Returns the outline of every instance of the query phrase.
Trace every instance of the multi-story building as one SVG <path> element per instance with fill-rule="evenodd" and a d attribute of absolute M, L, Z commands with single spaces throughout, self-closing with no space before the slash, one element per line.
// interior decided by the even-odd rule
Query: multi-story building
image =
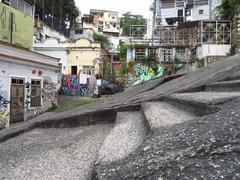
<path fill-rule="evenodd" d="M 221 57 L 226 56 L 230 53 L 232 39 L 231 34 L 231 21 L 220 21 L 214 20 L 214 9 L 219 2 L 214 0 L 154 0 L 154 2 L 150 9 L 153 12 L 150 23 L 145 27 L 136 25 L 131 27 L 130 43 L 129 44 L 127 61 L 130 65 L 131 78 L 138 83 L 143 80 L 147 80 L 165 74 L 169 74 L 170 71 L 174 71 L 179 68 L 188 63 L 197 62 L 201 62 L 201 65 L 198 63 L 195 65 L 198 66 L 206 65 L 221 58 Z M 147 29 L 147 34 L 145 34 L 144 28 Z M 142 64 L 140 70 L 139 72 L 139 64 Z M 162 73 L 163 68 L 166 72 Z M 137 73 L 133 69 L 137 70 Z M 150 73 L 150 75 L 145 75 Z"/>
<path fill-rule="evenodd" d="M 187 21 L 208 20 L 214 19 L 214 10 L 216 6 L 220 4 L 220 0 L 154 0 L 152 7 L 153 13 L 153 19 L 157 22 L 154 22 L 158 25 L 162 25 L 164 26 L 169 25 L 176 25 L 183 22 Z"/>
<path fill-rule="evenodd" d="M 97 31 L 100 32 L 107 34 L 115 35 L 118 36 L 120 32 L 120 21 L 119 14 L 118 12 L 105 10 L 90 9 L 90 15 L 93 19 L 93 22 L 94 28 L 97 28 Z"/>

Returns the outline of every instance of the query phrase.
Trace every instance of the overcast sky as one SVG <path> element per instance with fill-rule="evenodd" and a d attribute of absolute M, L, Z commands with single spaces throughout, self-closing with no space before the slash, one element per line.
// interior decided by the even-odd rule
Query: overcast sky
<path fill-rule="evenodd" d="M 95 9 L 110 10 L 117 11 L 121 13 L 121 14 L 126 12 L 131 11 L 133 15 L 134 14 L 139 14 L 144 15 L 145 18 L 148 18 L 150 4 L 151 0 L 75 0 L 76 4 L 79 8 L 81 12 L 85 14 L 89 14 L 89 10 L 91 9 Z"/>

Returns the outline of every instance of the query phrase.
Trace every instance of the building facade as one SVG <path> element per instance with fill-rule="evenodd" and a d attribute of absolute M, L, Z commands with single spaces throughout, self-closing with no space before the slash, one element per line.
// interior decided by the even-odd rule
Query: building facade
<path fill-rule="evenodd" d="M 82 38 L 73 43 L 69 43 L 68 46 L 68 53 L 67 51 L 68 56 L 67 69 L 68 74 L 76 75 L 80 73 L 91 75 L 93 75 L 98 74 L 99 70 L 100 47 L 100 43 L 96 43 L 89 40 L 89 39 Z"/>
<path fill-rule="evenodd" d="M 60 42 L 58 39 L 54 38 L 48 38 L 40 42 L 34 42 L 33 46 L 33 50 L 39 53 L 53 57 L 60 59 L 59 63 L 62 65 L 62 69 L 61 70 L 62 74 L 67 74 L 68 72 L 67 60 L 68 56 L 67 53 L 68 43 L 66 42 Z"/>
<path fill-rule="evenodd" d="M 152 7 L 153 14 L 152 20 L 155 21 L 153 24 L 167 26 L 180 24 L 180 23 L 188 21 L 209 20 L 215 19 L 214 18 L 214 10 L 216 6 L 220 4 L 220 0 L 154 0 Z"/>
<path fill-rule="evenodd" d="M 130 40 L 128 44 L 128 50 L 127 57 L 129 77 L 128 79 L 134 84 L 157 77 L 175 72 L 180 68 L 190 65 L 192 69 L 207 65 L 222 58 L 230 54 L 232 42 L 232 26 L 231 21 L 220 21 L 214 20 L 214 9 L 220 2 L 216 0 L 154 0 L 150 9 L 152 12 L 151 20 L 146 27 L 136 25 L 131 27 L 131 31 Z M 145 28 L 148 29 L 146 33 L 140 30 Z"/>
<path fill-rule="evenodd" d="M 2 0 L 2 3 L 0 0 L 0 12 L 1 16 L 0 25 L 0 40 L 6 42 L 30 49 L 32 48 L 33 28 L 33 5 L 32 5 L 28 3 L 24 0 Z"/>
<path fill-rule="evenodd" d="M 119 35 L 120 31 L 120 21 L 119 14 L 118 12 L 105 10 L 90 9 L 90 17 L 94 18 L 93 19 L 93 24 L 95 29 L 97 29 L 97 32 L 101 32 L 107 34 L 115 34 Z"/>
<path fill-rule="evenodd" d="M 48 110 L 53 104 L 57 104 L 57 92 L 59 89 L 61 80 L 59 76 L 60 67 L 58 63 L 59 59 L 47 56 L 18 47 L 4 42 L 0 42 L 0 127 L 7 127 L 11 124 L 21 122 L 38 115 L 43 112 Z"/>

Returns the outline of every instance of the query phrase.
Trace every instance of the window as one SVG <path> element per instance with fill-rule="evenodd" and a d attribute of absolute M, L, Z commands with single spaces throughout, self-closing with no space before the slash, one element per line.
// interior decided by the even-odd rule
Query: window
<path fill-rule="evenodd" d="M 186 18 L 187 16 L 191 16 L 191 9 L 190 8 L 186 8 L 185 10 L 185 14 Z"/>
<path fill-rule="evenodd" d="M 146 59 L 146 53 L 145 48 L 136 48 L 135 51 L 135 60 L 137 61 L 141 61 Z"/>
<path fill-rule="evenodd" d="M 77 75 L 77 66 L 71 66 L 71 74 L 73 75 Z"/>
<path fill-rule="evenodd" d="M 202 15 L 204 11 L 201 9 L 200 11 L 199 9 L 199 14 Z"/>
<path fill-rule="evenodd" d="M 173 57 L 172 59 L 173 55 L 172 49 L 163 49 L 162 52 L 163 55 L 162 60 L 165 62 L 169 62 L 173 61 Z"/>
<path fill-rule="evenodd" d="M 41 81 L 39 80 L 32 80 L 31 83 L 31 107 L 37 107 L 41 106 Z"/>
<path fill-rule="evenodd" d="M 95 74 L 95 70 L 94 66 L 83 66 L 82 69 L 82 73 L 85 74 L 90 75 L 94 75 Z"/>
<path fill-rule="evenodd" d="M 11 80 L 12 85 L 13 84 L 17 84 L 20 85 L 24 84 L 24 80 L 22 79 L 15 78 Z"/>
<path fill-rule="evenodd" d="M 75 34 L 83 34 L 83 30 L 81 29 L 77 29 L 79 30 L 75 30 Z"/>
<path fill-rule="evenodd" d="M 183 17 L 183 9 L 179 10 L 178 11 L 178 17 Z"/>

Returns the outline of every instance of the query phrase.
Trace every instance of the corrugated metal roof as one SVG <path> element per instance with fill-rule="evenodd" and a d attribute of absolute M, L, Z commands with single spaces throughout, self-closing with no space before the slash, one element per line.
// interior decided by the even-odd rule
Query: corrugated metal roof
<path fill-rule="evenodd" d="M 14 45 L 0 41 L 0 55 L 3 56 L 10 57 L 12 58 L 35 63 L 44 64 L 46 65 L 58 67 L 58 64 L 60 59 L 52 57 L 37 53 L 33 51 L 28 50 Z"/>

